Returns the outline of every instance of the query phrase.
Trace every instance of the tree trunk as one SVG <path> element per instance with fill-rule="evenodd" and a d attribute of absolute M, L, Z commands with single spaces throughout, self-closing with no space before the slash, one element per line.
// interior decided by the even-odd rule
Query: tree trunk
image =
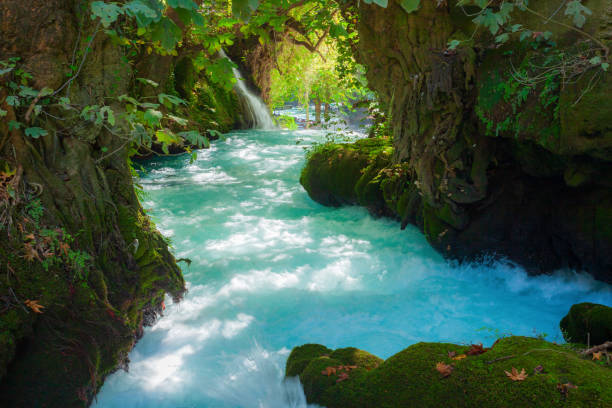
<path fill-rule="evenodd" d="M 321 122 L 321 104 L 322 106 L 320 99 L 316 98 L 318 99 L 315 99 L 315 122 L 318 126 Z"/>
<path fill-rule="evenodd" d="M 180 271 L 164 240 L 144 212 L 136 196 L 127 157 L 127 143 L 120 135 L 120 125 L 113 132 L 80 119 L 53 119 L 66 113 L 50 106 L 48 116 L 35 117 L 29 125 L 44 128 L 49 134 L 35 139 L 26 136 L 21 129 L 9 131 L 6 120 L 0 123 L 0 169 L 14 169 L 11 202 L 0 200 L 0 260 L 0 277 L 0 299 L 11 298 L 10 306 L 0 312 L 0 322 L 5 329 L 0 339 L 0 400 L 8 406 L 83 406 L 88 404 L 108 374 L 127 362 L 127 354 L 142 331 L 143 324 L 150 324 L 161 307 L 166 291 L 178 299 L 184 291 L 184 282 Z M 93 37 L 89 52 L 80 52 L 76 65 L 84 64 L 77 77 L 64 90 L 78 110 L 85 106 L 105 103 L 120 113 L 121 105 L 113 102 L 120 95 L 133 93 L 132 73 L 121 52 L 91 20 L 88 11 L 81 11 L 79 0 L 5 0 L 0 7 L 0 56 L 21 58 L 22 68 L 32 74 L 32 87 L 58 89 L 65 82 L 76 43 L 84 50 L 86 37 Z M 90 258 L 82 267 L 68 261 L 59 249 L 52 251 L 45 231 L 54 231 L 57 240 L 67 246 L 61 250 L 71 254 L 87 254 Z M 24 107 L 15 109 L 4 102 L 7 92 L 0 93 L 0 102 L 9 119 L 25 122 Z M 34 242 L 47 249 L 47 267 L 37 259 L 27 260 L 28 249 Z M 42 314 L 27 312 L 23 302 L 27 299 L 37 299 L 45 308 Z M 31 208 L 42 208 L 42 217 L 36 222 Z"/>
<path fill-rule="evenodd" d="M 308 128 L 310 127 L 310 122 L 309 109 L 310 105 L 309 94 L 307 93 L 305 98 L 306 102 L 305 106 L 306 112 L 305 111 L 306 117 L 306 122 L 305 127 Z"/>
<path fill-rule="evenodd" d="M 330 105 L 329 103 L 325 103 L 324 106 L 324 121 L 327 122 L 330 120 Z"/>

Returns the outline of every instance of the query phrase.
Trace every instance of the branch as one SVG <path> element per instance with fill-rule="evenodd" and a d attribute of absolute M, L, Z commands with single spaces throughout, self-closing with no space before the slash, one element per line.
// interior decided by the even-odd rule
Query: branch
<path fill-rule="evenodd" d="M 285 39 L 295 45 L 302 46 L 306 48 L 309 51 L 313 53 L 318 53 L 325 63 L 326 60 L 322 53 L 313 45 L 309 42 L 301 40 L 299 40 L 294 37 L 289 33 L 285 34 Z"/>
<path fill-rule="evenodd" d="M 581 352 L 582 355 L 586 355 L 591 354 L 597 352 L 604 351 L 610 348 L 612 348 L 612 341 L 606 341 L 606 342 L 602 344 L 588 349 Z"/>

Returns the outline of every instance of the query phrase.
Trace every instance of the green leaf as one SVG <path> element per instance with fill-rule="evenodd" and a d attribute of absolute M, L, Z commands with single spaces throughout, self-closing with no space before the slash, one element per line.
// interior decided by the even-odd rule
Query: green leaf
<path fill-rule="evenodd" d="M 457 40 L 452 40 L 448 42 L 448 49 L 450 50 L 454 50 L 460 45 L 461 41 Z"/>
<path fill-rule="evenodd" d="M 169 7 L 176 8 L 181 8 L 189 10 L 195 10 L 197 9 L 197 5 L 191 0 L 167 0 L 167 3 Z"/>
<path fill-rule="evenodd" d="M 503 34 L 496 36 L 495 40 L 497 44 L 498 43 L 505 43 L 509 38 L 509 34 L 507 33 L 503 33 Z"/>
<path fill-rule="evenodd" d="M 258 8 L 259 4 L 259 0 L 232 0 L 232 12 L 234 16 L 240 19 L 245 21 L 249 19 L 252 13 Z"/>
<path fill-rule="evenodd" d="M 14 120 L 10 120 L 12 121 L 9 121 L 8 126 L 9 131 L 15 130 L 19 129 L 22 125 L 22 123 Z"/>
<path fill-rule="evenodd" d="M 144 84 L 146 84 L 154 87 L 158 87 L 159 85 L 158 83 L 149 79 L 145 78 L 136 78 L 136 80 Z"/>
<path fill-rule="evenodd" d="M 180 28 L 172 21 L 169 18 L 165 17 L 158 22 L 152 25 L 151 38 L 154 41 L 159 41 L 162 47 L 167 50 L 172 50 L 176 45 L 182 38 L 182 32 Z"/>
<path fill-rule="evenodd" d="M 21 91 L 20 89 L 19 96 L 20 96 L 28 98 L 34 98 L 38 96 L 39 92 L 29 87 L 25 86 L 21 86 Z"/>
<path fill-rule="evenodd" d="M 19 104 L 19 99 L 18 97 L 13 95 L 10 95 L 6 97 L 6 101 L 7 105 L 15 107 L 18 107 L 20 103 Z"/>
<path fill-rule="evenodd" d="M 533 33 L 532 32 L 531 30 L 524 30 L 523 32 L 522 30 L 520 37 L 520 41 L 524 41 L 527 38 L 531 37 Z"/>
<path fill-rule="evenodd" d="M 96 124 L 100 125 L 104 119 L 106 113 L 106 119 L 108 123 L 112 126 L 116 125 L 115 124 L 115 118 L 113 110 L 108 106 L 103 106 L 98 113 L 98 121 L 96 121 Z"/>
<path fill-rule="evenodd" d="M 99 18 L 105 28 L 108 28 L 111 24 L 117 20 L 118 16 L 124 12 L 122 8 L 115 3 L 106 3 L 102 1 L 94 1 L 91 5 L 92 19 Z"/>
<path fill-rule="evenodd" d="M 602 61 L 601 57 L 600 56 L 596 56 L 592 58 L 588 61 L 593 65 L 600 65 Z"/>
<path fill-rule="evenodd" d="M 606 71 L 607 72 L 609 68 L 610 64 L 606 62 L 603 63 L 601 63 L 601 69 L 602 67 L 603 71 Z"/>
<path fill-rule="evenodd" d="M 166 116 L 171 120 L 182 126 L 186 126 L 188 123 L 188 121 L 189 120 L 169 114 Z"/>
<path fill-rule="evenodd" d="M 223 134 L 217 130 L 213 129 L 209 129 L 208 132 L 212 137 L 221 138 L 223 137 Z"/>
<path fill-rule="evenodd" d="M 384 8 L 387 8 L 388 4 L 388 0 L 372 0 L 370 1 L 366 1 L 366 3 L 367 3 L 371 2 L 380 6 Z"/>
<path fill-rule="evenodd" d="M 80 115 L 83 119 L 93 121 L 96 117 L 97 111 L 99 110 L 99 106 L 97 105 L 90 105 L 92 106 L 87 106 L 82 110 Z"/>
<path fill-rule="evenodd" d="M 162 149 L 165 154 L 169 154 L 168 146 L 172 144 L 179 143 L 180 139 L 173 133 L 167 129 L 162 130 L 158 130 L 155 135 L 157 141 L 162 144 Z"/>
<path fill-rule="evenodd" d="M 512 3 L 504 2 L 500 7 L 500 9 L 498 15 L 505 20 L 509 18 L 509 14 L 512 12 L 514 7 Z"/>
<path fill-rule="evenodd" d="M 347 31 L 341 24 L 332 24 L 330 28 L 330 35 L 335 38 L 348 36 L 349 33 Z"/>
<path fill-rule="evenodd" d="M 514 33 L 521 29 L 522 27 L 522 25 L 520 24 L 515 24 L 511 26 L 511 32 Z"/>
<path fill-rule="evenodd" d="M 39 127 L 31 127 L 26 129 L 25 130 L 25 134 L 30 137 L 34 139 L 36 139 L 42 136 L 46 136 L 48 133 L 47 131 Z"/>
<path fill-rule="evenodd" d="M 403 9 L 404 9 L 406 13 L 411 13 L 419 9 L 420 4 L 420 0 L 401 0 L 400 4 Z"/>
<path fill-rule="evenodd" d="M 124 4 L 123 9 L 126 14 L 136 19 L 139 27 L 145 27 L 151 24 L 151 23 L 159 21 L 161 18 L 161 14 L 140 0 L 134 0 Z M 140 33 L 140 28 L 138 32 Z M 143 33 L 138 35 L 145 34 Z"/>
<path fill-rule="evenodd" d="M 8 112 L 7 111 L 0 108 L 0 117 L 4 117 L 6 116 Z"/>
<path fill-rule="evenodd" d="M 592 14 L 592 11 L 583 5 L 580 0 L 573 0 L 568 2 L 565 11 L 565 15 L 572 17 L 574 25 L 579 28 L 583 27 L 586 21 L 586 16 Z"/>
<path fill-rule="evenodd" d="M 10 72 L 15 68 L 13 67 L 7 67 L 9 68 L 0 69 L 0 75 L 3 75 Z"/>
<path fill-rule="evenodd" d="M 160 104 L 154 103 L 150 103 L 146 102 L 144 103 L 140 103 L 140 107 L 147 109 L 155 109 L 159 108 Z"/>
<path fill-rule="evenodd" d="M 144 114 L 143 118 L 146 123 L 150 125 L 148 126 L 154 127 L 159 125 L 162 118 L 163 118 L 163 114 L 159 111 L 152 109 L 148 109 Z"/>
<path fill-rule="evenodd" d="M 166 106 L 168 105 L 166 104 L 175 105 L 186 105 L 187 103 L 185 100 L 180 98 L 176 96 L 163 93 L 158 94 L 158 101 Z"/>
<path fill-rule="evenodd" d="M 118 97 L 118 100 L 122 102 L 124 101 L 128 103 L 130 103 L 136 106 L 138 106 L 140 105 L 139 101 L 134 98 L 125 94 Z"/>
<path fill-rule="evenodd" d="M 191 131 L 179 132 L 178 135 L 189 142 L 191 145 L 195 145 L 199 148 L 208 148 L 210 145 L 208 140 L 209 139 L 194 130 Z"/>

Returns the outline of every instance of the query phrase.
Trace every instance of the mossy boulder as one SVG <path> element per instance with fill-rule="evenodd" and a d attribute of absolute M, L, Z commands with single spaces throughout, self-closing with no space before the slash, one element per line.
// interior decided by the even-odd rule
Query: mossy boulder
<path fill-rule="evenodd" d="M 359 204 L 374 210 L 382 210 L 384 206 L 384 200 L 380 184 L 383 178 L 380 172 L 390 164 L 392 151 L 390 139 L 381 138 L 369 138 L 360 140 L 351 144 L 342 144 L 328 143 L 317 145 L 308 153 L 307 162 L 301 174 L 300 182 L 312 199 L 324 205 L 337 206 L 345 204 Z"/>
<path fill-rule="evenodd" d="M 560 327 L 566 340 L 571 342 L 595 345 L 601 344 L 607 341 L 612 341 L 612 308 L 604 305 L 589 303 L 580 303 L 572 306 L 567 315 L 560 321 Z"/>
<path fill-rule="evenodd" d="M 409 347 L 384 361 L 368 353 L 355 349 L 340 349 L 324 355 L 313 354 L 311 360 L 304 367 L 304 355 L 299 348 L 294 349 L 287 362 L 287 367 L 295 367 L 298 360 L 304 368 L 298 374 L 309 403 L 315 403 L 328 407 L 509 407 L 597 407 L 612 406 L 612 370 L 601 363 L 582 357 L 568 345 L 559 345 L 535 338 L 519 337 L 509 337 L 498 340 L 491 349 L 482 354 L 455 360 L 448 356 L 450 351 L 459 356 L 466 353 L 470 347 L 445 343 L 419 343 Z M 511 371 L 513 367 L 520 371 L 524 368 L 528 376 L 522 381 L 512 381 L 504 371 Z M 444 377 L 435 369 L 438 362 L 454 366 L 451 376 Z M 326 375 L 327 367 L 358 366 L 348 370 L 338 370 L 330 375 Z M 563 391 L 563 384 L 574 384 L 577 388 L 570 387 Z M 338 381 L 343 373 L 348 373 L 348 378 Z"/>

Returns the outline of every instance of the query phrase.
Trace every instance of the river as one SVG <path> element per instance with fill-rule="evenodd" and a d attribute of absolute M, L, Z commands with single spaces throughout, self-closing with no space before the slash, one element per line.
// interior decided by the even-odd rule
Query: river
<path fill-rule="evenodd" d="M 192 164 L 186 156 L 158 158 L 147 162 L 141 182 L 148 196 L 142 201 L 160 230 L 171 239 L 176 258 L 191 258 L 192 265 L 183 269 L 189 290 L 183 301 L 175 305 L 167 298 L 164 316 L 144 334 L 130 355 L 130 369 L 109 376 L 97 398 L 96 407 L 306 407 L 300 385 L 295 379 L 283 382 L 284 363 L 292 347 L 306 343 L 321 343 L 331 348 L 355 346 L 385 358 L 420 340 L 491 344 L 497 337 L 509 334 L 546 336 L 549 341 L 563 342 L 558 323 L 572 304 L 587 301 L 612 305 L 612 288 L 581 274 L 562 270 L 553 275 L 529 277 L 522 269 L 506 262 L 487 262 L 459 265 L 448 262 L 430 248 L 423 235 L 410 225 L 403 232 L 394 220 L 373 218 L 361 207 L 327 208 L 312 201 L 298 182 L 304 161 L 305 147 L 325 137 L 318 131 L 248 131 L 232 132 L 199 154 Z"/>

